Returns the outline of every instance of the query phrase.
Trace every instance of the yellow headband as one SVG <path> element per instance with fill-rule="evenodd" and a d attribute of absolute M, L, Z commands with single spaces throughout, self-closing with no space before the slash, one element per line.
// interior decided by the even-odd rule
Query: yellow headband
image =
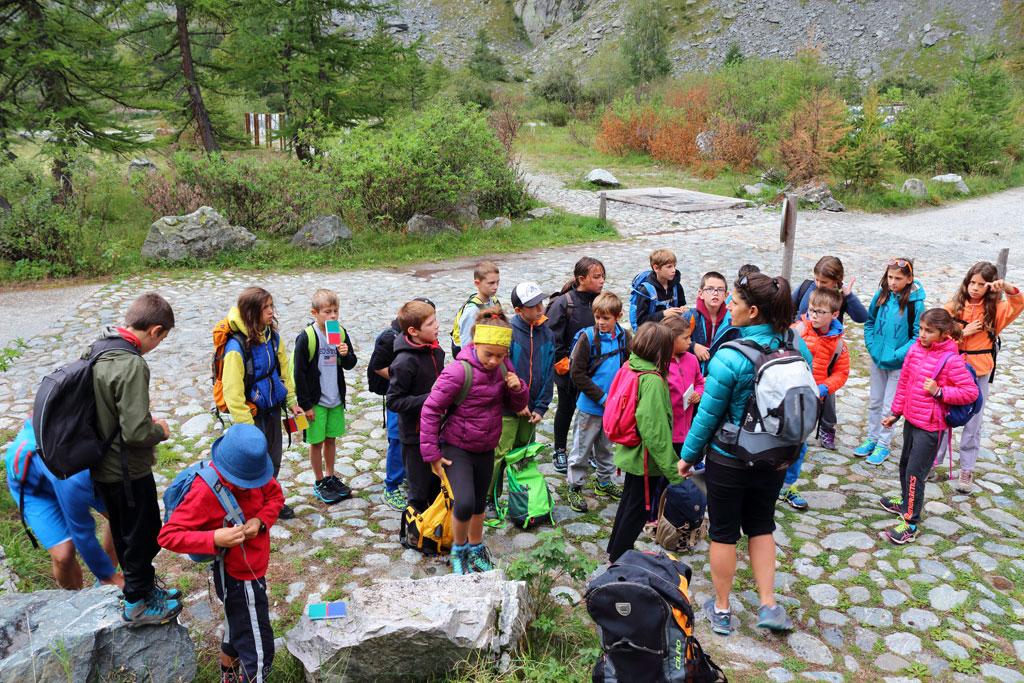
<path fill-rule="evenodd" d="M 502 327 L 494 325 L 480 324 L 475 324 L 473 334 L 473 340 L 474 344 L 480 344 L 501 346 L 506 348 L 510 346 L 512 338 L 512 329 L 509 327 Z"/>

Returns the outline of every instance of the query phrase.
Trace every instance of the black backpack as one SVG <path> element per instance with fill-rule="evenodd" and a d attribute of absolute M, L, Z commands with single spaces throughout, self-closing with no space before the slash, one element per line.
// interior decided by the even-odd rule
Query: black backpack
<path fill-rule="evenodd" d="M 368 389 L 373 393 L 382 396 L 386 395 L 390 385 L 389 380 L 379 375 L 372 369 L 376 363 L 378 352 L 378 348 L 387 335 L 389 337 L 392 347 L 397 333 L 390 327 L 380 333 L 375 340 L 374 350 L 367 367 L 367 381 Z M 393 350 L 391 356 L 394 357 Z"/>
<path fill-rule="evenodd" d="M 38 450 L 49 470 L 60 479 L 66 479 L 84 470 L 90 469 L 100 462 L 120 433 L 119 427 L 110 435 L 99 434 L 96 417 L 96 401 L 93 386 L 93 367 L 99 358 L 107 352 L 120 350 L 142 355 L 134 345 L 121 338 L 97 340 L 82 357 L 59 368 L 43 378 L 34 401 L 32 422 Z M 123 467 L 125 453 L 122 448 Z"/>
<path fill-rule="evenodd" d="M 726 682 L 724 672 L 705 654 L 693 633 L 694 613 L 688 597 L 688 588 L 691 575 L 690 567 L 666 553 L 648 553 L 631 550 L 625 553 L 602 574 L 589 582 L 585 595 L 588 612 L 598 626 L 604 653 L 595 666 L 592 677 L 594 683 L 612 683 L 620 681 L 634 683 Z"/>

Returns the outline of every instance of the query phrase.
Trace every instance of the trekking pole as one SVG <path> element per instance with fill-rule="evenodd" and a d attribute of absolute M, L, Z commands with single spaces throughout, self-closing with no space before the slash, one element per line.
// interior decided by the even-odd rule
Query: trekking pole
<path fill-rule="evenodd" d="M 598 216 L 601 221 L 606 221 L 607 207 L 607 198 L 605 192 L 600 192 L 599 195 L 599 216 Z"/>
<path fill-rule="evenodd" d="M 784 244 L 783 253 L 782 270 L 781 274 L 787 281 L 791 280 L 793 264 L 793 255 L 795 244 L 796 222 L 796 202 L 786 195 L 783 200 L 780 230 L 780 241 Z"/>
<path fill-rule="evenodd" d="M 1009 248 L 1002 248 L 999 252 L 996 265 L 998 276 L 997 274 L 998 279 L 1004 279 L 1007 267 Z"/>

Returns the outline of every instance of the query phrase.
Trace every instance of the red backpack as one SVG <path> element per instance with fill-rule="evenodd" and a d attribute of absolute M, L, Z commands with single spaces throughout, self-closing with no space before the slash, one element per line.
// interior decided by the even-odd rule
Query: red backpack
<path fill-rule="evenodd" d="M 628 364 L 624 364 L 617 372 L 608 391 L 603 417 L 603 428 L 612 442 L 629 447 L 637 447 L 641 442 L 635 415 L 638 401 L 640 375 L 648 374 L 657 375 L 658 373 L 651 371 L 636 372 L 631 369 Z"/>

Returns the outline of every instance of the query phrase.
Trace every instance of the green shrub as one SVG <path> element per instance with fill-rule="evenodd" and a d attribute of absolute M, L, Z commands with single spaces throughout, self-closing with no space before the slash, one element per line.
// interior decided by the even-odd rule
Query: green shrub
<path fill-rule="evenodd" d="M 570 113 L 567 105 L 560 102 L 540 102 L 527 110 L 527 114 L 530 119 L 540 120 L 553 126 L 560 127 L 565 126 L 570 118 Z"/>
<path fill-rule="evenodd" d="M 604 43 L 592 59 L 585 64 L 582 78 L 583 84 L 583 98 L 598 105 L 610 103 L 614 101 L 622 95 L 624 84 L 629 82 L 631 78 L 629 65 L 618 46 L 611 43 Z"/>
<path fill-rule="evenodd" d="M 450 87 L 447 92 L 461 103 L 467 105 L 474 105 L 482 109 L 491 109 L 494 105 L 494 97 L 492 86 L 469 71 L 464 69 L 457 73 L 453 79 Z"/>
<path fill-rule="evenodd" d="M 583 100 L 583 88 L 577 71 L 571 63 L 566 63 L 560 67 L 556 67 L 545 73 L 544 77 L 533 87 L 534 94 L 549 102 L 555 102 L 567 105 L 575 105 Z"/>
<path fill-rule="evenodd" d="M 873 187 L 894 170 L 900 155 L 898 148 L 883 126 L 883 116 L 879 110 L 879 98 L 875 90 L 871 89 L 863 100 L 860 115 L 854 118 L 852 132 L 848 134 L 842 151 L 833 164 L 833 169 L 838 176 L 849 181 L 861 189 L 867 189 Z"/>
<path fill-rule="evenodd" d="M 668 53 L 671 29 L 668 14 L 657 0 L 633 0 L 632 6 L 627 16 L 622 48 L 630 69 L 633 81 L 637 83 L 644 83 L 669 74 L 672 66 Z"/>
<path fill-rule="evenodd" d="M 37 167 L 24 162 L 0 164 L 0 197 L 5 197 L 11 207 L 10 211 L 0 210 L 0 259 L 16 263 L 16 267 L 28 274 L 62 276 L 73 274 L 76 270 L 77 262 L 74 248 L 82 232 L 79 223 L 79 208 L 74 197 L 68 198 L 63 204 L 55 203 L 56 188 L 49 178 L 44 176 Z"/>
<path fill-rule="evenodd" d="M 473 202 L 484 215 L 517 214 L 526 209 L 528 200 L 525 187 L 484 115 L 473 107 L 443 97 L 423 110 L 392 121 L 384 129 L 362 124 L 332 149 L 323 164 L 326 178 L 339 188 L 349 206 L 371 221 L 380 221 L 392 228 L 404 222 L 416 213 L 443 215 L 460 203 Z"/>
<path fill-rule="evenodd" d="M 483 81 L 508 81 L 509 77 L 501 57 L 492 51 L 489 44 L 489 38 L 485 29 L 481 28 L 477 34 L 473 50 L 467 63 L 469 70 Z"/>

